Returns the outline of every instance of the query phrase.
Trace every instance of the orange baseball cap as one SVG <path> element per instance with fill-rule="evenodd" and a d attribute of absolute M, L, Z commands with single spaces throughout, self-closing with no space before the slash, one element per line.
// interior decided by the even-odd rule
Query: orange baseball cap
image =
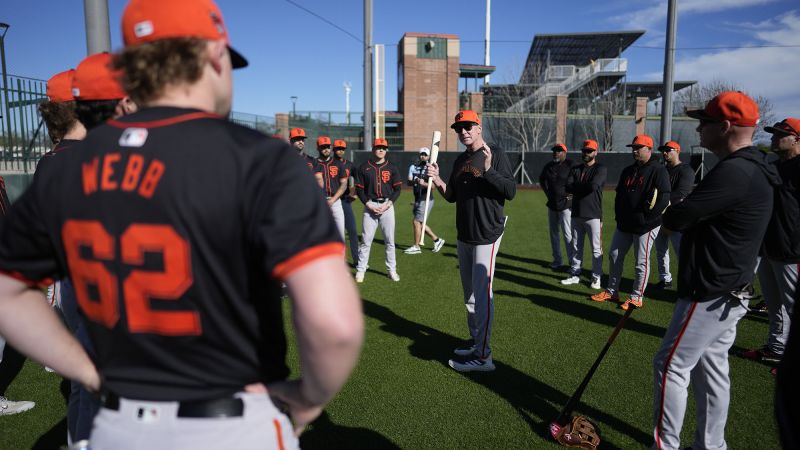
<path fill-rule="evenodd" d="M 701 120 L 719 122 L 727 120 L 735 125 L 745 127 L 755 127 L 759 121 L 759 110 L 758 106 L 752 98 L 740 91 L 729 91 L 721 93 L 708 102 L 704 110 L 687 110 L 686 114 L 690 117 Z"/>
<path fill-rule="evenodd" d="M 333 145 L 334 149 L 346 149 L 347 145 L 346 140 L 336 139 Z"/>
<path fill-rule="evenodd" d="M 462 110 L 457 113 L 455 117 L 454 122 L 451 126 L 453 129 L 457 123 L 464 122 L 471 122 L 480 125 L 480 119 L 475 111 L 469 110 Z"/>
<path fill-rule="evenodd" d="M 233 68 L 247 67 L 248 62 L 241 54 L 230 47 L 230 41 L 220 9 L 212 0 L 131 0 L 124 11 L 122 19 L 122 27 L 123 39 L 126 46 L 134 46 L 142 43 L 171 38 L 193 38 L 211 40 L 224 40 L 228 46 Z"/>
<path fill-rule="evenodd" d="M 551 148 L 552 151 L 562 151 L 566 152 L 567 151 L 567 147 L 564 145 L 566 144 L 558 143 Z"/>
<path fill-rule="evenodd" d="M 680 146 L 677 142 L 673 141 L 668 141 L 663 145 L 658 147 L 659 152 L 660 151 L 667 151 L 674 150 L 678 152 L 682 151 Z"/>
<path fill-rule="evenodd" d="M 625 146 L 627 147 L 636 147 L 645 146 L 651 149 L 654 147 L 653 139 L 649 135 L 644 134 L 640 135 L 636 135 L 633 140 L 631 144 Z"/>
<path fill-rule="evenodd" d="M 305 132 L 304 129 L 300 128 L 292 128 L 290 131 L 290 140 L 293 139 L 297 138 L 306 139 L 307 137 Z"/>
<path fill-rule="evenodd" d="M 75 71 L 73 68 L 54 75 L 47 81 L 46 93 L 50 101 L 57 103 L 61 103 L 76 100 L 72 94 L 72 84 Z"/>
<path fill-rule="evenodd" d="M 119 74 L 111 69 L 112 55 L 107 52 L 101 52 L 89 56 L 79 63 L 75 70 L 72 85 L 72 95 L 77 100 L 114 100 L 121 99 L 127 96 L 118 81 Z"/>
<path fill-rule="evenodd" d="M 381 147 L 388 149 L 389 147 L 387 140 L 384 138 L 375 138 L 373 144 L 373 149 Z"/>
<path fill-rule="evenodd" d="M 766 132 L 774 134 L 786 134 L 795 136 L 800 138 L 800 119 L 794 118 L 787 118 L 782 121 L 777 123 L 769 128 L 769 126 L 764 129 Z"/>
<path fill-rule="evenodd" d="M 331 141 L 330 137 L 326 136 L 319 136 L 317 140 L 317 146 L 319 147 L 327 145 L 329 146 L 331 145 Z"/>
<path fill-rule="evenodd" d="M 598 150 L 598 144 L 595 140 L 589 139 L 588 139 L 583 142 L 581 149 L 585 149 Z"/>

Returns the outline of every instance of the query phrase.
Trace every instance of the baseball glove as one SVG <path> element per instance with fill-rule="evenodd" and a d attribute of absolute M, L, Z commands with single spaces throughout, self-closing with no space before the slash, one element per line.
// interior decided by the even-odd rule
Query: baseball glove
<path fill-rule="evenodd" d="M 594 425 L 582 416 L 575 416 L 570 423 L 560 428 L 554 436 L 555 440 L 563 446 L 567 447 L 578 448 L 589 450 L 596 450 L 600 443 L 600 437 Z"/>

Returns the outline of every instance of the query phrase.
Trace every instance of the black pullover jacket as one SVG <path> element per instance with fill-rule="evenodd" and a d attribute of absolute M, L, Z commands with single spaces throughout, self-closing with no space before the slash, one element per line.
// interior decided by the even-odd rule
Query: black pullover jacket
<path fill-rule="evenodd" d="M 603 205 L 603 191 L 607 178 L 607 168 L 599 162 L 595 162 L 592 166 L 588 166 L 584 163 L 573 167 L 570 172 L 565 189 L 567 193 L 572 194 L 572 199 L 571 216 L 585 219 L 602 219 Z"/>
<path fill-rule="evenodd" d="M 640 165 L 636 163 L 625 168 L 621 175 L 616 189 L 615 208 L 617 227 L 620 231 L 641 235 L 661 225 L 663 212 L 669 204 L 671 186 L 668 173 L 664 166 L 651 157 L 646 163 Z"/>
<path fill-rule="evenodd" d="M 546 195 L 547 199 L 546 205 L 550 210 L 557 211 L 562 211 L 571 207 L 571 197 L 569 197 L 565 189 L 570 170 L 573 166 L 573 161 L 569 159 L 560 162 L 550 161 L 544 166 L 539 178 L 539 183 Z"/>

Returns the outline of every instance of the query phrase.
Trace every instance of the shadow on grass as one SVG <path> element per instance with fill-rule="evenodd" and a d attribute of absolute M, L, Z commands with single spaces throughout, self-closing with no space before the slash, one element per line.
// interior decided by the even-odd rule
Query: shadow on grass
<path fill-rule="evenodd" d="M 496 359 L 495 360 L 496 371 L 489 373 L 462 373 L 463 376 L 493 391 L 514 407 L 519 415 L 530 427 L 533 432 L 545 440 L 550 440 L 548 426 L 550 421 L 558 415 L 562 406 L 568 401 L 571 393 L 566 394 Z M 365 314 L 384 323 L 382 330 L 398 336 L 410 339 L 412 343 L 409 348 L 410 354 L 420 359 L 440 362 L 445 370 L 452 370 L 445 361 L 452 356 L 452 349 L 463 344 L 463 340 L 429 327 L 401 317 L 388 308 L 368 300 L 364 298 L 363 302 Z M 651 444 L 652 440 L 649 434 L 614 416 L 581 403 L 577 409 L 594 419 L 609 425 L 614 429 L 632 438 L 644 446 Z M 603 443 L 605 448 L 620 448 L 611 441 L 604 439 Z"/>
<path fill-rule="evenodd" d="M 332 422 L 327 412 L 323 412 L 309 427 L 307 431 L 302 434 L 300 440 L 301 448 L 306 449 L 401 449 L 396 444 L 379 433 L 369 429 L 343 426 Z"/>
<path fill-rule="evenodd" d="M 497 290 L 494 297 L 505 296 L 526 299 L 539 306 L 613 328 L 619 321 L 622 311 L 616 308 L 612 309 L 602 309 L 591 304 L 589 300 L 583 303 L 550 296 L 533 294 L 523 295 L 516 292 L 505 290 Z M 662 339 L 665 333 L 665 328 L 637 321 L 634 314 L 626 322 L 625 329 Z"/>
<path fill-rule="evenodd" d="M 63 446 L 67 446 L 67 440 L 68 428 L 66 414 L 63 419 L 57 423 L 49 430 L 38 438 L 31 448 L 33 450 L 46 450 L 59 449 Z M 68 401 L 70 390 L 70 381 L 63 378 L 58 388 L 66 403 Z"/>

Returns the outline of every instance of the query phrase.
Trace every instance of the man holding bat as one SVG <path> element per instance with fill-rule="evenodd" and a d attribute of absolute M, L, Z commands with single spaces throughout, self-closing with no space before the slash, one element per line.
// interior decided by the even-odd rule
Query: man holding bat
<path fill-rule="evenodd" d="M 426 172 L 430 150 L 424 146 L 419 152 L 419 162 L 409 166 L 408 177 L 408 184 L 413 188 L 414 200 L 412 214 L 412 223 L 414 230 L 415 244 L 404 251 L 404 253 L 409 254 L 420 254 L 422 233 L 427 233 L 434 241 L 433 252 L 439 252 L 446 241 L 438 237 L 426 223 L 423 230 L 423 223 L 425 220 L 425 214 L 429 215 L 434 203 L 432 195 L 426 203 L 426 196 L 428 192 L 428 186 Z"/>
<path fill-rule="evenodd" d="M 609 257 L 610 262 L 609 279 L 606 290 L 590 297 L 594 301 L 619 301 L 619 286 L 622 276 L 625 254 L 633 245 L 635 262 L 634 279 L 631 295 L 619 306 L 626 311 L 630 305 L 638 308 L 642 307 L 643 296 L 649 275 L 649 256 L 655 239 L 660 229 L 663 212 L 669 203 L 670 187 L 669 175 L 664 167 L 651 157 L 654 144 L 652 138 L 647 135 L 637 135 L 628 147 L 632 148 L 634 163 L 623 170 L 616 189 L 615 208 L 617 227 L 612 240 Z"/>
<path fill-rule="evenodd" d="M 465 345 L 454 350 L 463 360 L 449 360 L 449 365 L 457 371 L 491 371 L 495 369 L 492 359 L 490 341 L 494 311 L 492 285 L 496 257 L 505 227 L 504 203 L 515 196 L 516 188 L 510 164 L 504 152 L 498 148 L 490 148 L 483 140 L 480 119 L 474 111 L 466 110 L 458 112 L 451 126 L 466 149 L 456 160 L 447 183 L 441 179 L 438 164 L 434 163 L 428 167 L 428 175 L 443 197 L 449 202 L 456 204 L 457 251 L 468 324 L 471 338 Z"/>

